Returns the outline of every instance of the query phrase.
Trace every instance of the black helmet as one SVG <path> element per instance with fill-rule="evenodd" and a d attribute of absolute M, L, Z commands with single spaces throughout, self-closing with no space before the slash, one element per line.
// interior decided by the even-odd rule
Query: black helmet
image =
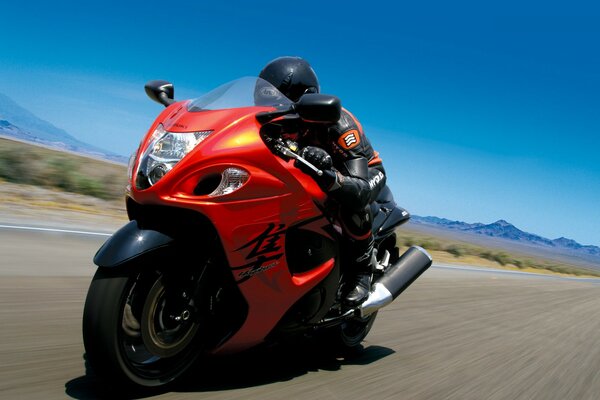
<path fill-rule="evenodd" d="M 319 93 L 319 84 L 318 79 L 314 71 L 308 62 L 299 57 L 280 57 L 273 60 L 266 65 L 260 73 L 259 77 L 269 82 L 288 98 L 296 103 L 304 93 Z"/>

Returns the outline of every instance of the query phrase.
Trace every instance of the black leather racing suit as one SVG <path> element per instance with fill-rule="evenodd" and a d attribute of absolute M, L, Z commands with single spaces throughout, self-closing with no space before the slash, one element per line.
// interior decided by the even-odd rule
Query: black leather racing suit
<path fill-rule="evenodd" d="M 376 200 L 379 193 L 386 183 L 385 171 L 378 153 L 372 147 L 364 133 L 361 125 L 351 113 L 343 108 L 340 120 L 336 124 L 326 127 L 310 127 L 299 140 L 300 147 L 313 146 L 321 147 L 331 156 L 337 176 L 337 183 L 327 193 L 340 204 L 340 221 L 345 234 L 349 241 L 345 246 L 351 260 L 356 273 L 363 273 L 370 268 L 370 257 L 373 246 L 372 219 L 370 203 Z"/>

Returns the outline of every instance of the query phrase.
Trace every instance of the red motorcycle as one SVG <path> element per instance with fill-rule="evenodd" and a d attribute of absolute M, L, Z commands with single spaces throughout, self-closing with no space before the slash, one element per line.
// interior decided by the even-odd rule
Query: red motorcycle
<path fill-rule="evenodd" d="M 338 98 L 320 94 L 307 94 L 294 104 L 269 83 L 259 78 L 249 77 L 230 82 L 194 100 L 175 101 L 173 85 L 164 81 L 151 81 L 145 87 L 150 98 L 166 106 L 151 127 L 130 163 L 126 202 L 130 222 L 119 230 L 99 249 L 93 261 L 98 267 L 87 294 L 83 318 L 83 336 L 88 362 L 97 375 L 143 386 L 161 386 L 181 376 L 200 357 L 240 352 L 263 344 L 298 338 L 311 337 L 330 347 L 346 350 L 358 347 L 369 331 L 380 308 L 390 303 L 431 265 L 431 258 L 422 248 L 412 247 L 400 257 L 394 230 L 409 219 L 409 212 L 397 207 L 387 186 L 372 206 L 377 264 L 369 297 L 355 309 L 343 306 L 339 290 L 343 278 L 344 252 L 339 249 L 343 234 L 336 216 L 337 205 L 322 192 L 312 178 L 293 165 L 299 161 L 320 172 L 297 155 L 297 145 L 281 134 L 292 131 L 301 124 L 324 124 L 336 122 L 342 109 Z"/>

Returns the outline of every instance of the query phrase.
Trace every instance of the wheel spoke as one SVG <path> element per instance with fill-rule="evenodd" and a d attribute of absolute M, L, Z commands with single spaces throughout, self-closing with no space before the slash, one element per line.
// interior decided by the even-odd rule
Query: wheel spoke
<path fill-rule="evenodd" d="M 137 370 L 139 374 L 150 375 L 158 373 L 166 368 L 171 368 L 183 362 L 190 357 L 188 348 L 192 342 L 199 327 L 199 322 L 190 318 L 189 301 L 186 297 L 183 284 L 191 285 L 196 282 L 184 277 L 171 277 L 166 280 L 164 275 L 158 272 L 148 274 L 140 274 L 133 283 L 127 297 L 123 308 L 122 329 L 122 346 L 125 355 L 131 367 Z M 187 288 L 188 294 L 191 289 Z"/>

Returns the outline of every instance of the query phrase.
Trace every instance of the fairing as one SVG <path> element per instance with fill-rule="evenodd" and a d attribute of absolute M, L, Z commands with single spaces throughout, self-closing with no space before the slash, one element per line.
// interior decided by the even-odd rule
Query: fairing
<path fill-rule="evenodd" d="M 335 259 L 329 259 L 306 272 L 291 274 L 285 255 L 286 233 L 290 227 L 313 220 L 305 227 L 330 238 L 325 230 L 330 224 L 319 209 L 325 200 L 325 195 L 311 178 L 293 166 L 293 162 L 272 155 L 260 135 L 260 126 L 255 117 L 257 112 L 273 110 L 273 106 L 251 106 L 214 110 L 199 109 L 192 105 L 193 101 L 182 101 L 169 106 L 159 115 L 140 146 L 137 157 L 144 152 L 152 132 L 160 123 L 170 132 L 191 132 L 209 130 L 214 132 L 176 164 L 171 171 L 150 188 L 139 190 L 131 180 L 128 195 L 140 205 L 159 205 L 191 209 L 206 216 L 214 225 L 226 255 L 231 272 L 248 304 L 248 317 L 240 330 L 215 352 L 237 351 L 260 343 L 273 328 L 289 308 L 327 276 L 334 269 Z M 249 179 L 242 187 L 230 194 L 214 197 L 205 194 L 197 195 L 194 190 L 204 178 L 217 176 L 230 166 L 249 172 Z"/>

